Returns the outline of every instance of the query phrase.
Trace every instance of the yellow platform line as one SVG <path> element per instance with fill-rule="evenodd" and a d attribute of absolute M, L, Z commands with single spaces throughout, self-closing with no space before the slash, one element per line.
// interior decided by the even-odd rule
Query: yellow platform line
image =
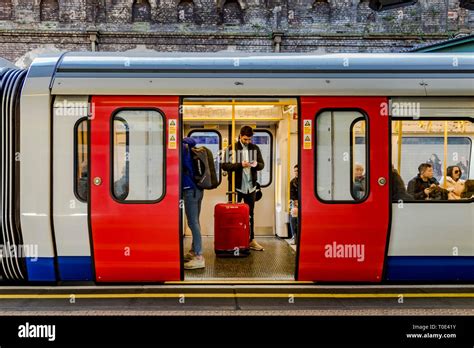
<path fill-rule="evenodd" d="M 145 298 L 240 298 L 314 298 L 328 299 L 335 298 L 345 299 L 366 298 L 398 298 L 402 296 L 405 298 L 474 298 L 474 293 L 381 293 L 377 294 L 365 293 L 338 293 L 334 294 L 324 293 L 295 294 L 289 293 L 200 293 L 150 293 L 128 294 L 110 294 L 98 293 L 96 294 L 71 293 L 67 294 L 0 294 L 0 300 L 17 299 L 69 299 L 73 297 L 77 299 L 122 299 Z"/>

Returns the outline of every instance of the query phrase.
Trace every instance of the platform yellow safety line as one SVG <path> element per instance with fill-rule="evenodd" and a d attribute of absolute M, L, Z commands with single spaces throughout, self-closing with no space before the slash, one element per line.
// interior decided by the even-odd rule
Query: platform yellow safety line
<path fill-rule="evenodd" d="M 364 298 L 398 298 L 402 296 L 405 298 L 474 298 L 474 293 L 382 293 L 378 294 L 362 293 L 353 293 L 349 294 L 341 293 L 334 294 L 324 293 L 311 294 L 285 293 L 191 293 L 151 293 L 129 294 L 82 294 L 70 293 L 68 294 L 0 294 L 0 300 L 15 299 L 70 299 L 72 295 L 77 299 L 117 299 L 140 298 L 179 298 L 183 297 L 190 298 L 286 298 L 290 297 L 297 298 L 320 298 L 324 299 L 337 298 L 347 299 Z"/>

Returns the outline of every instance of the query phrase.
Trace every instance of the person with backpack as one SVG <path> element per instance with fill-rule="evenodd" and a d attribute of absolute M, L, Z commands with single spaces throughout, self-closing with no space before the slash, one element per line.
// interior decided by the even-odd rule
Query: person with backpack
<path fill-rule="evenodd" d="M 230 154 L 232 147 L 231 145 L 226 151 L 224 161 L 222 168 L 230 174 L 235 171 L 235 180 L 238 202 L 244 201 L 249 207 L 250 213 L 250 242 L 249 246 L 251 250 L 263 251 L 264 249 L 254 238 L 254 208 L 256 200 L 257 180 L 257 171 L 264 169 L 264 161 L 260 150 L 258 146 L 252 143 L 253 129 L 249 126 L 245 126 L 240 129 L 239 141 L 235 144 L 236 158 L 236 163 L 232 163 Z M 232 175 L 229 175 L 229 180 L 231 183 Z"/>
<path fill-rule="evenodd" d="M 183 196 L 186 216 L 188 225 L 192 232 L 192 246 L 190 251 L 184 256 L 184 269 L 196 269 L 205 268 L 205 261 L 203 256 L 201 230 L 200 223 L 200 214 L 203 195 L 203 189 L 196 184 L 195 179 L 193 156 L 194 154 L 193 149 L 196 145 L 196 141 L 190 137 L 185 137 L 182 142 L 182 182 Z"/>

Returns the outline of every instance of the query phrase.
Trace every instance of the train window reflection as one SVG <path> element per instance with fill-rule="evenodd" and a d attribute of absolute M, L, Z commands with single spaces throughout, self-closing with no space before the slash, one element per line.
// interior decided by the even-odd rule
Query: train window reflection
<path fill-rule="evenodd" d="M 208 148 L 212 152 L 214 160 L 215 167 L 218 178 L 219 184 L 221 181 L 221 176 L 220 163 L 219 156 L 221 148 L 221 137 L 220 133 L 214 130 L 194 130 L 189 132 L 188 136 L 193 138 L 196 142 L 198 146 L 204 146 Z"/>
<path fill-rule="evenodd" d="M 164 182 L 164 140 L 163 117 L 157 110 L 124 110 L 116 114 L 114 118 L 113 151 L 113 194 L 117 200 L 126 202 L 135 201 L 153 202 L 162 198 Z"/>
<path fill-rule="evenodd" d="M 261 187 L 266 187 L 270 185 L 272 180 L 272 173 L 271 171 L 272 167 L 273 145 L 273 140 L 272 135 L 270 132 L 262 130 L 255 130 L 252 138 L 252 142 L 257 145 L 258 145 L 261 151 L 262 155 L 265 165 L 263 170 L 257 172 L 257 180 Z"/>
<path fill-rule="evenodd" d="M 83 202 L 87 202 L 88 190 L 88 143 L 87 122 L 87 118 L 81 118 L 76 124 L 74 129 L 75 135 L 74 134 L 75 144 L 75 192 L 76 196 L 79 200 Z"/>
<path fill-rule="evenodd" d="M 367 132 L 367 126 L 365 116 L 356 111 L 324 111 L 316 117 L 316 194 L 319 199 L 325 201 L 361 201 L 369 194 L 368 179 L 369 172 L 367 158 L 368 151 Z"/>

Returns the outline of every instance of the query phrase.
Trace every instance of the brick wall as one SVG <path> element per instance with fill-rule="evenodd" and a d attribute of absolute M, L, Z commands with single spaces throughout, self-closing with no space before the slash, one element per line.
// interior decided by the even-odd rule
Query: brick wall
<path fill-rule="evenodd" d="M 0 0 L 0 56 L 12 61 L 26 64 L 38 53 L 72 50 L 86 50 L 119 51 L 144 49 L 162 51 L 215 51 L 228 50 L 272 52 L 277 48 L 284 52 L 314 52 L 318 53 L 347 52 L 396 52 L 408 49 L 418 44 L 434 42 L 452 37 L 458 33 L 472 33 L 474 26 L 474 17 L 471 11 L 459 8 L 459 0 L 442 0 L 420 0 L 413 6 L 376 13 L 368 7 L 369 0 L 158 0 Z M 275 37 L 282 42 L 275 46 Z M 91 40 L 96 41 L 92 46 Z"/>

